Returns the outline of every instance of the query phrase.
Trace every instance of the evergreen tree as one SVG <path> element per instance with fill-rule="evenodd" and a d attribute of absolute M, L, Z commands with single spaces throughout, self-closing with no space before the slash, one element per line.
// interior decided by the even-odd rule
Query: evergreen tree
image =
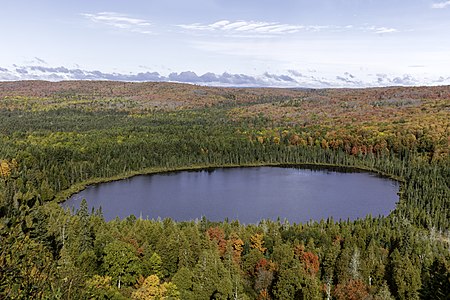
<path fill-rule="evenodd" d="M 216 249 L 208 249 L 203 251 L 193 271 L 193 291 L 194 299 L 226 299 L 231 298 L 233 292 L 232 287 L 233 287 L 230 274 L 228 270 L 224 266 Z"/>
<path fill-rule="evenodd" d="M 141 269 L 138 258 L 135 253 L 135 249 L 130 244 L 119 241 L 114 241 L 107 245 L 104 250 L 103 263 L 103 269 L 106 275 L 111 276 L 114 283 L 116 283 L 119 289 L 120 289 L 123 284 L 129 286 L 135 283 L 139 274 L 141 274 Z"/>
<path fill-rule="evenodd" d="M 419 269 L 412 264 L 408 256 L 402 256 L 396 248 L 391 255 L 391 271 L 393 290 L 395 294 L 399 299 L 406 300 L 419 299 L 419 292 L 421 285 L 421 280 L 420 273 Z"/>

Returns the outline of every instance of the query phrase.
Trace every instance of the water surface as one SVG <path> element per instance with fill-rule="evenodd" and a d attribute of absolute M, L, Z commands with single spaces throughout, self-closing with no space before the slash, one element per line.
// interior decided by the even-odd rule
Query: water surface
<path fill-rule="evenodd" d="M 339 172 L 328 169 L 308 169 L 289 167 L 252 167 L 250 168 L 230 168 L 196 171 L 188 171 L 138 176 L 123 180 L 90 186 L 63 203 L 64 207 L 78 208 L 83 198 L 87 199 L 89 207 L 99 208 L 101 206 L 105 219 L 110 220 L 116 217 L 124 218 L 132 214 L 138 217 L 153 219 L 169 217 L 178 221 L 192 220 L 204 216 L 213 221 L 232 220 L 237 219 L 243 223 L 256 223 L 262 219 L 287 219 L 291 222 L 304 222 L 332 217 L 336 220 L 348 218 L 352 220 L 364 217 L 368 214 L 376 215 L 388 215 L 398 200 L 399 183 L 367 172 Z"/>

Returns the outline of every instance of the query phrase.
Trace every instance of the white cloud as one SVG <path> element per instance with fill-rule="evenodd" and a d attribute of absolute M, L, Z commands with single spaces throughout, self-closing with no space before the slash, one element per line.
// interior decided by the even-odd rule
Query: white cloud
<path fill-rule="evenodd" d="M 357 27 L 350 25 L 343 26 L 329 25 L 309 25 L 287 24 L 276 22 L 239 21 L 220 20 L 214 23 L 208 24 L 197 23 L 176 25 L 179 27 L 187 30 L 209 32 L 223 33 L 228 36 L 241 37 L 269 37 L 278 36 L 286 34 L 294 34 L 300 32 L 343 31 L 364 31 L 379 34 L 399 32 L 395 28 L 371 26 Z"/>
<path fill-rule="evenodd" d="M 395 28 L 390 27 L 378 26 L 364 26 L 362 27 L 356 28 L 362 31 L 369 32 L 377 34 L 394 33 L 400 32 L 399 31 L 399 30 Z"/>
<path fill-rule="evenodd" d="M 446 6 L 450 6 L 450 1 L 444 1 L 446 2 L 442 2 L 434 3 L 432 4 L 432 8 L 437 9 L 442 9 L 448 7 Z"/>
<path fill-rule="evenodd" d="M 96 70 L 75 69 L 62 66 L 58 67 L 52 67 L 32 65 L 19 66 L 15 65 L 14 69 L 0 67 L 0 80 L 4 81 L 25 80 L 46 80 L 50 81 L 73 80 L 102 80 L 134 82 L 143 82 L 147 81 L 158 82 L 181 82 L 212 86 L 233 86 L 256 87 L 309 87 L 313 88 L 336 87 L 362 87 L 395 86 L 438 85 L 450 84 L 450 77 L 441 76 L 437 78 L 431 78 L 406 74 L 391 74 L 379 73 L 366 75 L 362 74 L 354 74 L 347 71 L 341 73 L 317 74 L 313 71 L 305 69 L 301 72 L 296 70 L 290 70 L 273 73 L 266 72 L 252 75 L 226 72 L 219 74 L 210 72 L 200 75 L 192 71 L 178 72 L 173 72 L 166 76 L 157 72 L 133 73 L 109 73 Z"/>
<path fill-rule="evenodd" d="M 230 33 L 238 33 L 267 34 L 276 34 L 291 33 L 296 32 L 303 28 L 303 26 L 295 26 L 286 24 L 282 24 L 273 22 L 269 22 L 239 21 L 233 22 L 226 20 L 222 20 L 214 23 L 208 24 L 202 24 L 198 23 L 177 25 L 179 27 L 190 30 L 205 31 L 220 31 Z"/>
<path fill-rule="evenodd" d="M 93 22 L 113 27 L 120 29 L 138 33 L 147 34 L 152 34 L 151 27 L 151 23 L 146 20 L 142 19 L 135 18 L 122 14 L 114 12 L 102 12 L 93 14 L 85 13 L 81 15 Z"/>
<path fill-rule="evenodd" d="M 378 34 L 389 33 L 393 33 L 398 31 L 397 29 L 384 27 L 376 27 L 372 29 L 374 30 L 373 31 Z"/>
<path fill-rule="evenodd" d="M 221 32 L 243 36 L 254 35 L 273 35 L 292 34 L 303 30 L 314 31 L 327 27 L 325 26 L 314 26 L 294 25 L 275 22 L 238 21 L 233 22 L 226 20 L 222 20 L 217 22 L 209 24 L 193 23 L 195 24 L 185 24 L 177 25 L 178 27 L 189 30 L 216 32 Z"/>

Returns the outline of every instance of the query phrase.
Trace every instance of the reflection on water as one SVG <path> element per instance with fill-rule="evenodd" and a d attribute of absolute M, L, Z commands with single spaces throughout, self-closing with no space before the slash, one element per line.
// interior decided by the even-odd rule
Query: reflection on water
<path fill-rule="evenodd" d="M 392 180 L 379 177 L 375 174 L 360 172 L 341 172 L 336 169 L 307 169 L 287 167 L 254 167 L 250 168 L 229 168 L 199 171 L 187 171 L 172 173 L 138 176 L 128 179 L 91 186 L 64 202 L 62 206 L 78 208 L 83 198 L 87 199 L 89 207 L 101 207 L 106 221 L 117 217 L 124 218 L 132 214 L 152 219 L 169 217 L 178 221 L 191 220 L 205 216 L 210 220 L 217 221 L 238 219 L 241 223 L 256 223 L 262 219 L 287 219 L 291 222 L 304 222 L 331 217 L 335 219 L 354 219 L 364 217 L 368 214 L 376 215 L 387 215 L 395 206 L 398 196 L 399 184 Z"/>

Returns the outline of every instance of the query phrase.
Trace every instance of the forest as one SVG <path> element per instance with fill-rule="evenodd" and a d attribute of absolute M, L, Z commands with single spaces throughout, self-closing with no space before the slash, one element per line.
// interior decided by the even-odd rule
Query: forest
<path fill-rule="evenodd" d="M 220 88 L 172 83 L 137 83 L 90 81 L 47 82 L 43 81 L 0 82 L 0 299 L 355 299 L 450 299 L 450 86 L 426 87 L 399 87 L 364 89 L 318 89 Z M 149 220 L 132 216 L 105 222 L 101 209 L 89 210 L 85 200 L 77 211 L 64 210 L 59 203 L 88 185 L 157 172 L 227 166 L 275 165 L 323 165 L 358 168 L 389 176 L 400 182 L 399 202 L 388 216 L 368 216 L 354 221 L 326 219 L 297 224 L 284 220 L 262 220 L 256 224 L 243 224 L 236 220 L 213 222 L 205 218 L 182 222 L 166 219 Z"/>

